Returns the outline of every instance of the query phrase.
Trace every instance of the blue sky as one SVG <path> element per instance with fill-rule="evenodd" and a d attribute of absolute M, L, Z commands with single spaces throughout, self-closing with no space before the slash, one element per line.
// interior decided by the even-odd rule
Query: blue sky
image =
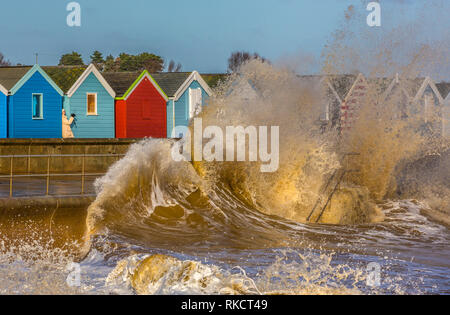
<path fill-rule="evenodd" d="M 224 72 L 227 67 L 227 59 L 233 50 L 255 51 L 275 62 L 286 57 L 307 54 L 319 58 L 324 46 L 334 30 L 338 29 L 344 21 L 344 12 L 350 4 L 354 5 L 354 10 L 361 14 L 360 21 L 361 27 L 367 27 L 365 19 L 368 13 L 365 7 L 369 1 L 359 0 L 205 0 L 130 0 L 126 1 L 106 0 L 78 0 L 82 9 L 82 27 L 69 28 L 66 23 L 68 0 L 3 0 L 0 13 L 0 34 L 3 41 L 0 50 L 13 63 L 34 64 L 34 53 L 39 52 L 39 63 L 45 65 L 57 64 L 61 54 L 75 50 L 82 54 L 85 62 L 89 62 L 89 56 L 96 48 L 105 54 L 136 53 L 146 51 L 161 55 L 167 60 L 173 59 L 183 64 L 183 71 L 197 70 L 203 72 Z M 420 18 L 423 13 L 422 0 L 380 0 L 383 11 L 383 28 L 388 29 L 398 23 L 405 23 Z M 432 38 L 439 39 L 450 27 L 448 16 L 423 25 Z M 429 6 L 426 16 L 442 16 L 442 3 L 448 15 L 450 7 L 447 0 L 441 0 L 441 7 Z"/>

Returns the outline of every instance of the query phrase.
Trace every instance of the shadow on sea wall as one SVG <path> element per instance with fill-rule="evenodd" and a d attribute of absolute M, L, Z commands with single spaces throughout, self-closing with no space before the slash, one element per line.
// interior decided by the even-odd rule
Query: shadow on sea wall
<path fill-rule="evenodd" d="M 403 199 L 408 198 L 412 198 L 426 201 L 431 209 L 424 210 L 424 214 L 433 219 L 450 227 L 450 149 L 438 154 L 427 155 L 413 162 L 401 166 L 398 170 L 396 196 Z"/>

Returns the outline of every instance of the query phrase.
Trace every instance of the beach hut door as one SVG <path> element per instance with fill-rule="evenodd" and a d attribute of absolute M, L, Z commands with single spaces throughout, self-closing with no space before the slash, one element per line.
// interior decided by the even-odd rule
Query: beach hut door
<path fill-rule="evenodd" d="M 197 115 L 201 112 L 202 108 L 202 92 L 201 88 L 196 88 L 198 89 L 190 89 L 189 92 L 189 117 L 190 119 Z"/>

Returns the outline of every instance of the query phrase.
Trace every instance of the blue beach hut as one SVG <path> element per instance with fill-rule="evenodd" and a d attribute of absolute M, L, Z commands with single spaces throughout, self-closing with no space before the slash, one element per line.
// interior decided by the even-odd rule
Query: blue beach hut
<path fill-rule="evenodd" d="M 71 127 L 75 138 L 115 138 L 115 99 L 116 93 L 93 64 L 91 64 L 85 70 L 75 83 L 71 87 L 66 94 L 64 102 L 64 107 L 68 117 L 71 113 L 76 115 L 74 124 Z"/>
<path fill-rule="evenodd" d="M 7 99 L 8 91 L 4 86 L 0 84 L 0 139 L 5 138 L 7 138 Z"/>
<path fill-rule="evenodd" d="M 63 92 L 38 64 L 32 67 L 25 67 L 21 66 L 13 67 L 4 67 L 0 68 L 0 84 L 7 90 L 9 95 L 7 99 L 7 128 L 8 138 L 61 138 L 62 132 L 62 120 L 61 113 L 63 97 Z"/>
<path fill-rule="evenodd" d="M 201 111 L 203 106 L 206 106 L 207 101 L 212 94 L 212 90 L 197 71 L 190 73 L 175 72 L 171 73 L 156 73 L 151 75 L 153 78 L 169 98 L 167 102 L 167 138 L 173 138 L 172 131 L 179 126 L 188 126 L 191 119 Z M 179 135 L 173 135 L 176 137 Z"/>

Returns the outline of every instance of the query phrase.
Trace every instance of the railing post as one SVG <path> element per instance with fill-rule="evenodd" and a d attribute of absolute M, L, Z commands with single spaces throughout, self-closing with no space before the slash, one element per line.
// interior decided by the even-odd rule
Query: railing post
<path fill-rule="evenodd" d="M 10 161 L 10 196 L 12 199 L 13 195 L 13 156 L 11 156 Z"/>
<path fill-rule="evenodd" d="M 46 187 L 46 196 L 49 196 L 49 191 L 50 175 L 50 158 L 51 158 L 50 154 L 47 158 L 47 170 Z"/>
<path fill-rule="evenodd" d="M 82 174 L 81 183 L 82 185 L 81 190 L 82 188 L 81 192 L 81 195 L 84 195 L 85 185 L 85 157 L 86 157 L 84 153 L 82 160 Z"/>
<path fill-rule="evenodd" d="M 31 167 L 31 145 L 30 143 L 28 150 L 27 165 L 27 174 L 30 175 Z"/>

